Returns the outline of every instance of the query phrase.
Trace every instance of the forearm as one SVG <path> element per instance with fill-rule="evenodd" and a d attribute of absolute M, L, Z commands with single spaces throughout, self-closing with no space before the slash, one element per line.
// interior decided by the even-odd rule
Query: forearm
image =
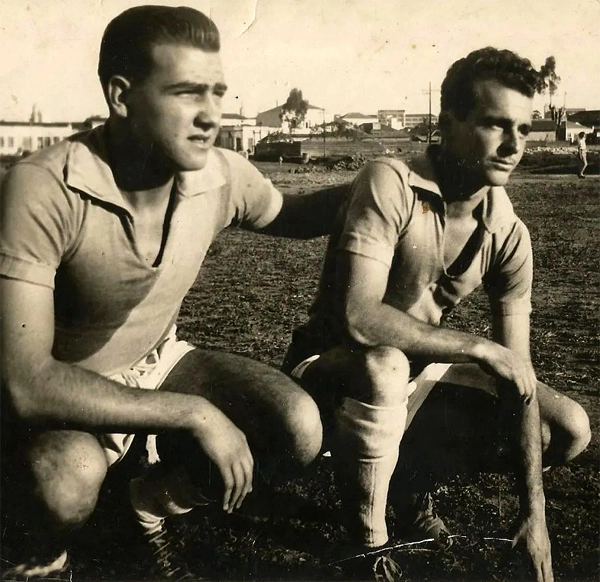
<path fill-rule="evenodd" d="M 328 235 L 332 230 L 338 210 L 348 191 L 349 185 L 341 185 L 332 187 L 307 194 L 283 195 L 283 207 L 275 220 L 261 231 L 264 234 L 301 239 L 305 239 Z"/>
<path fill-rule="evenodd" d="M 89 371 L 50 359 L 42 364 L 28 367 L 29 373 L 13 374 L 7 382 L 9 397 L 17 415 L 23 421 L 34 425 L 57 428 L 66 428 L 90 431 L 122 432 L 175 430 L 190 429 L 200 422 L 210 422 L 211 415 L 215 414 L 215 407 L 206 400 L 198 396 L 127 387 Z"/>
<path fill-rule="evenodd" d="M 536 396 L 529 404 L 525 404 L 521 401 L 516 402 L 512 399 L 509 400 L 512 411 L 508 411 L 509 416 L 512 412 L 513 426 L 508 428 L 513 430 L 515 435 L 515 473 L 520 504 L 520 511 L 522 515 L 543 515 L 545 502 L 542 474 L 542 449 L 539 404 Z"/>
<path fill-rule="evenodd" d="M 398 348 L 410 357 L 427 357 L 434 361 L 455 363 L 478 362 L 483 358 L 485 350 L 490 341 L 475 335 L 428 324 L 418 320 L 412 316 L 384 303 L 367 308 L 348 306 L 346 318 L 346 328 L 349 335 L 356 341 L 364 345 L 385 345 Z"/>

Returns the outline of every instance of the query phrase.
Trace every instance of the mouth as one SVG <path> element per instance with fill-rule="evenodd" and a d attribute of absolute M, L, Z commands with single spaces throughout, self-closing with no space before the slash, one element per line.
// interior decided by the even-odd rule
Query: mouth
<path fill-rule="evenodd" d="M 200 147 L 209 147 L 211 143 L 212 134 L 195 134 L 197 135 L 189 136 L 188 140 Z"/>
<path fill-rule="evenodd" d="M 495 169 L 506 172 L 512 171 L 516 165 L 515 163 L 500 159 L 491 159 L 491 164 Z"/>

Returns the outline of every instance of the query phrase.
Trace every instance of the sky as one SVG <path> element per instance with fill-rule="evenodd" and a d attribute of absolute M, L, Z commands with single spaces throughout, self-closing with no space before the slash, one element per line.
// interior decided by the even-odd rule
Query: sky
<path fill-rule="evenodd" d="M 146 0 L 147 4 L 190 5 L 210 15 L 221 31 L 223 64 L 229 89 L 224 102 L 224 111 L 249 116 L 284 103 L 291 88 L 298 87 L 311 104 L 336 114 L 355 112 L 374 115 L 378 109 L 404 109 L 409 113 L 426 113 L 428 109 L 428 86 L 432 86 L 432 113 L 439 112 L 439 88 L 449 65 L 472 50 L 490 45 L 514 50 L 540 67 L 548 56 L 554 55 L 561 81 L 554 99 L 555 104 L 592 109 L 600 109 L 600 0 L 157 0 Z M 0 120 L 28 120 L 35 103 L 46 121 L 79 121 L 91 115 L 108 115 L 96 73 L 98 48 L 105 25 L 118 13 L 144 0 L 0 0 Z M 541 110 L 547 97 L 536 98 L 535 107 Z"/>

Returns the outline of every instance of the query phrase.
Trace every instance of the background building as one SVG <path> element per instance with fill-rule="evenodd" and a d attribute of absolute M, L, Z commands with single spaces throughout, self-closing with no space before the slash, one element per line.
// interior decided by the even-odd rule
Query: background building
<path fill-rule="evenodd" d="M 256 143 L 271 133 L 279 131 L 279 127 L 271 127 L 264 125 L 257 125 L 256 118 L 251 118 L 245 117 L 241 114 L 224 113 L 222 116 L 220 133 L 214 145 L 236 151 L 254 153 Z"/>
<path fill-rule="evenodd" d="M 0 155 L 20 155 L 27 152 L 32 152 L 47 147 L 56 143 L 74 133 L 72 124 L 68 122 L 61 123 L 6 121 L 0 121 Z"/>
<path fill-rule="evenodd" d="M 371 126 L 373 128 L 378 128 L 379 122 L 378 116 L 372 115 L 368 115 L 358 112 L 350 112 L 342 116 L 337 117 L 345 122 L 355 126 L 360 127 L 366 124 Z"/>
<path fill-rule="evenodd" d="M 550 119 L 532 119 L 532 127 L 528 137 L 528 141 L 540 141 L 551 142 L 556 141 L 556 123 Z"/>
<path fill-rule="evenodd" d="M 331 123 L 334 117 L 333 114 L 327 112 L 322 108 L 315 106 L 309 104 L 307 112 L 301 126 L 291 132 L 288 124 L 282 121 L 281 117 L 283 106 L 278 106 L 274 108 L 258 113 L 256 117 L 256 125 L 269 127 L 285 133 L 310 133 L 312 128 L 323 125 L 323 123 Z"/>
<path fill-rule="evenodd" d="M 428 125 L 429 121 L 429 114 L 425 113 L 406 113 L 404 117 L 404 127 L 411 128 L 419 125 L 423 123 Z M 431 114 L 431 124 L 433 125 L 437 124 L 438 120 L 438 116 Z"/>
<path fill-rule="evenodd" d="M 405 128 L 405 110 L 387 110 L 378 110 L 377 116 L 379 121 L 382 125 L 385 125 L 398 130 Z"/>

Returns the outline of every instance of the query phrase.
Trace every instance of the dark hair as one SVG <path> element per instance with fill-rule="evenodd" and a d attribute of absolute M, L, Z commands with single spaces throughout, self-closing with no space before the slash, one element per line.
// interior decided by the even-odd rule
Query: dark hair
<path fill-rule="evenodd" d="M 491 47 L 486 47 L 472 52 L 465 57 L 457 61 L 450 67 L 442 84 L 441 91 L 441 116 L 452 112 L 458 120 L 464 120 L 475 105 L 474 83 L 483 80 L 495 80 L 507 87 L 518 91 L 532 99 L 539 81 L 539 74 L 533 67 L 529 60 L 521 57 L 510 50 L 502 50 Z"/>
<path fill-rule="evenodd" d="M 582 132 L 579 132 L 578 136 L 581 138 L 585 136 L 585 132 L 581 131 Z"/>
<path fill-rule="evenodd" d="M 214 22 L 200 11 L 187 7 L 176 7 L 143 5 L 131 8 L 121 13 L 109 23 L 102 38 L 99 57 L 98 73 L 104 91 L 109 80 L 114 75 L 122 75 L 130 79 L 140 80 L 149 73 L 152 63 L 150 53 L 152 47 L 159 44 L 171 44 L 188 45 L 210 52 L 217 52 L 221 49 L 219 32 Z"/>

